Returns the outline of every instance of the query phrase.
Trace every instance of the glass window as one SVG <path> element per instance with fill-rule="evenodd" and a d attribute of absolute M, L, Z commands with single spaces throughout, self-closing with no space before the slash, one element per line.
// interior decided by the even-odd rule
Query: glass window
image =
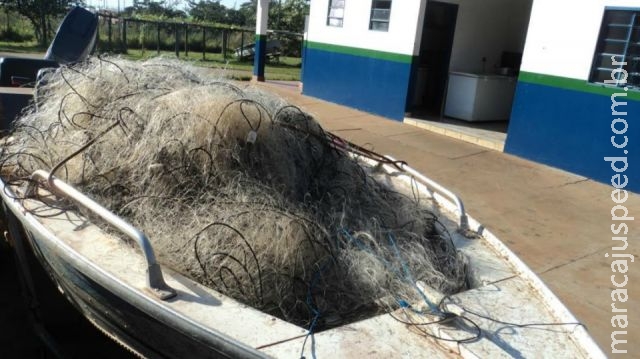
<path fill-rule="evenodd" d="M 590 82 L 608 84 L 622 87 L 627 86 L 640 89 L 640 10 L 606 10 L 604 15 L 590 77 Z"/>
<path fill-rule="evenodd" d="M 388 31 L 389 27 L 390 14 L 391 10 L 391 0 L 373 0 L 372 3 L 370 21 L 370 30 L 384 31 Z"/>
<path fill-rule="evenodd" d="M 343 27 L 345 0 L 329 0 L 329 6 L 327 20 L 327 25 L 330 26 Z"/>

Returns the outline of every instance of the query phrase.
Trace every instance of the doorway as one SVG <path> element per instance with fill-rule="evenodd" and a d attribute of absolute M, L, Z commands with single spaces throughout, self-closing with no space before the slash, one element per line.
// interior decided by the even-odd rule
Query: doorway
<path fill-rule="evenodd" d="M 504 146 L 512 102 L 524 49 L 533 0 L 426 0 L 423 25 L 418 30 L 420 49 L 416 54 L 407 103 L 407 115 L 404 121 L 429 130 L 478 144 L 492 142 L 491 148 L 499 149 Z"/>
<path fill-rule="evenodd" d="M 415 114 L 441 116 L 444 106 L 444 101 L 457 18 L 459 5 L 428 0 L 423 25 L 420 49 L 416 76 L 413 100 L 411 106 L 411 112 Z"/>

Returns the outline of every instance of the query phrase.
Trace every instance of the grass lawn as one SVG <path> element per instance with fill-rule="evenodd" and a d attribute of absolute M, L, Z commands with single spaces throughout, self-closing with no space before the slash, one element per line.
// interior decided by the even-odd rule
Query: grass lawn
<path fill-rule="evenodd" d="M 253 69 L 253 61 L 241 61 L 231 54 L 228 54 L 226 61 L 220 53 L 206 53 L 204 60 L 201 52 L 189 52 L 186 57 L 183 50 L 180 54 L 180 59 L 189 61 L 198 66 L 231 70 L 236 73 L 232 76 L 237 79 L 244 80 L 250 79 Z M 265 77 L 270 80 L 279 80 L 300 81 L 300 70 L 301 58 L 280 57 L 278 62 L 271 61 L 267 63 L 265 70 Z M 129 49 L 127 54 L 123 55 L 124 57 L 135 60 L 143 59 L 158 56 L 156 50 L 147 50 L 143 53 L 140 49 Z M 159 56 L 175 57 L 175 52 L 167 51 L 161 51 Z M 237 74 L 242 71 L 247 72 L 247 74 Z"/>
<path fill-rule="evenodd" d="M 184 51 L 180 53 L 180 59 L 186 60 L 197 66 L 230 70 L 231 74 L 231 78 L 238 80 L 250 80 L 253 69 L 253 61 L 240 61 L 232 54 L 228 54 L 227 59 L 223 59 L 222 54 L 216 53 L 206 53 L 204 60 L 201 52 L 189 52 L 188 56 L 184 56 Z M 268 62 L 265 69 L 265 77 L 270 80 L 300 81 L 300 70 L 301 58 L 280 57 L 278 62 Z M 25 42 L 21 43 L 0 41 L 0 52 L 32 53 L 37 52 L 44 52 L 47 50 L 37 46 L 36 42 Z M 156 50 L 148 50 L 144 51 L 137 49 L 129 49 L 127 54 L 122 55 L 123 57 L 134 60 L 146 59 L 157 56 Z M 160 56 L 175 57 L 175 52 L 165 51 L 161 51 Z"/>
<path fill-rule="evenodd" d="M 0 41 L 0 51 L 7 52 L 26 53 L 45 52 L 46 48 L 39 47 L 35 41 L 31 42 L 16 42 Z"/>

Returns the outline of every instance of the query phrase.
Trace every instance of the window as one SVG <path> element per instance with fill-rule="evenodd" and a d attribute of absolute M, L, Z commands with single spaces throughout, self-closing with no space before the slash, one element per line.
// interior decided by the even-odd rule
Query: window
<path fill-rule="evenodd" d="M 627 86 L 640 89 L 640 10 L 606 10 L 604 15 L 590 77 L 590 82 L 603 83 L 622 87 Z"/>
<path fill-rule="evenodd" d="M 369 30 L 388 31 L 389 27 L 390 14 L 391 8 L 391 0 L 372 0 L 370 23 Z"/>
<path fill-rule="evenodd" d="M 327 25 L 330 26 L 343 27 L 344 12 L 345 0 L 329 0 L 329 6 L 327 20 Z"/>

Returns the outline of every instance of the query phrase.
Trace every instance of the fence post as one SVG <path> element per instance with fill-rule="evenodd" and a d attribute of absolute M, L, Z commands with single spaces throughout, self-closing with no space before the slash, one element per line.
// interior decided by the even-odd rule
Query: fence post
<path fill-rule="evenodd" d="M 127 53 L 127 23 L 126 19 L 123 19 L 122 28 L 122 42 L 123 52 L 126 53 Z"/>
<path fill-rule="evenodd" d="M 241 40 L 240 53 L 239 60 L 242 61 L 244 60 L 244 36 L 245 32 L 241 30 Z"/>
<path fill-rule="evenodd" d="M 110 16 L 107 17 L 108 23 L 108 51 L 111 52 L 112 50 L 112 17 Z"/>
<path fill-rule="evenodd" d="M 178 28 L 178 24 L 176 23 L 174 23 L 174 29 L 175 47 L 175 53 L 177 58 L 179 58 L 179 43 Z"/>
<path fill-rule="evenodd" d="M 226 53 L 227 47 L 227 43 L 228 33 L 227 29 L 223 29 L 222 34 L 222 49 L 223 59 L 225 59 L 226 61 L 227 55 L 227 51 Z"/>
<path fill-rule="evenodd" d="M 204 26 L 202 26 L 202 56 L 203 61 L 206 60 L 206 27 Z"/>
<path fill-rule="evenodd" d="M 159 56 L 160 52 L 160 22 L 158 22 L 156 23 L 157 27 L 157 53 Z"/>
<path fill-rule="evenodd" d="M 184 48 L 185 52 L 185 57 L 188 57 L 188 49 L 189 39 L 188 41 L 189 25 L 187 24 L 184 25 L 185 35 L 185 44 Z"/>
<path fill-rule="evenodd" d="M 138 37 L 142 57 L 144 57 L 145 53 L 145 43 L 144 45 L 145 36 L 144 32 L 146 23 L 144 22 L 136 21 Z"/>
<path fill-rule="evenodd" d="M 40 7 L 40 16 L 41 14 L 40 22 L 42 30 L 42 44 L 48 44 L 49 42 L 47 38 L 48 30 L 47 24 L 46 21 L 46 13 Z"/>

